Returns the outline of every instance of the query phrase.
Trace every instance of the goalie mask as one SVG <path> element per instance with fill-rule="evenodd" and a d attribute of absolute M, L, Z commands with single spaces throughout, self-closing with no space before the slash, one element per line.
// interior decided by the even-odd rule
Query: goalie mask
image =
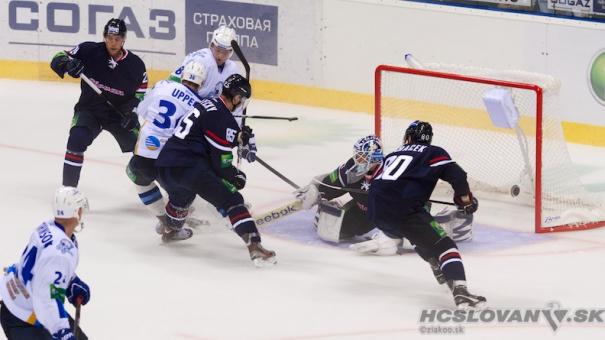
<path fill-rule="evenodd" d="M 358 140 L 353 147 L 354 152 L 353 157 L 355 164 L 354 173 L 359 176 L 365 174 L 369 171 L 376 165 L 382 164 L 384 156 L 383 152 L 382 143 L 379 138 L 373 135 L 369 135 Z"/>
<path fill-rule="evenodd" d="M 405 132 L 403 140 L 403 144 L 421 143 L 424 144 L 431 144 L 433 135 L 431 123 L 416 120 L 409 125 Z"/>

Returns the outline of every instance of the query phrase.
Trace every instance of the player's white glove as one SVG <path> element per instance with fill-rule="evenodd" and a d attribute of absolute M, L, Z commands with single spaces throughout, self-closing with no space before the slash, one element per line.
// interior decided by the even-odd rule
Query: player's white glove
<path fill-rule="evenodd" d="M 398 247 L 402 244 L 402 239 L 396 238 L 390 238 L 381 231 L 379 230 L 374 234 L 370 240 L 349 245 L 349 248 L 359 253 L 383 256 L 388 256 L 397 254 Z"/>
<path fill-rule="evenodd" d="M 295 193 L 296 197 L 301 203 L 302 209 L 307 210 L 318 204 L 320 198 L 320 194 L 318 189 L 315 184 L 309 184 L 306 186 L 298 189 Z"/>

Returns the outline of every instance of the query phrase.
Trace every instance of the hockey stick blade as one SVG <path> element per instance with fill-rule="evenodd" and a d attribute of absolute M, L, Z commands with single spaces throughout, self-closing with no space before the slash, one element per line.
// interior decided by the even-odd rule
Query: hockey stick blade
<path fill-rule="evenodd" d="M 296 189 L 298 189 L 301 187 L 286 177 L 278 171 L 269 165 L 264 161 L 257 156 L 256 157 L 256 161 L 258 162 L 285 182 L 291 186 Z"/>
<path fill-rule="evenodd" d="M 280 207 L 271 210 L 265 213 L 258 215 L 254 215 L 253 218 L 257 226 L 263 227 L 278 221 L 299 211 L 302 209 L 302 204 L 300 200 L 294 200 Z"/>

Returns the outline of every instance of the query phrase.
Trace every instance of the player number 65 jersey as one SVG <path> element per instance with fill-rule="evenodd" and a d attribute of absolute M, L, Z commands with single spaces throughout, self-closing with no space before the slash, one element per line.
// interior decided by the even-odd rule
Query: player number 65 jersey
<path fill-rule="evenodd" d="M 198 94 L 182 84 L 170 81 L 164 80 L 157 83 L 150 93 L 147 94 L 144 99 L 137 107 L 137 113 L 144 121 L 139 133 L 137 144 L 135 150 L 135 154 L 143 157 L 156 159 L 167 140 L 172 136 L 174 129 L 179 123 L 182 118 L 193 106 L 197 102 L 201 100 Z"/>

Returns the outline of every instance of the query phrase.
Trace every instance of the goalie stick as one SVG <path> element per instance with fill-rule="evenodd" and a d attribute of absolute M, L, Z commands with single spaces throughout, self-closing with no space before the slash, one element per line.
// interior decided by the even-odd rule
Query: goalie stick
<path fill-rule="evenodd" d="M 253 218 L 257 226 L 261 227 L 269 225 L 295 213 L 301 211 L 302 207 L 302 202 L 297 199 L 292 201 L 291 201 L 284 205 L 259 215 L 253 215 Z"/>
<path fill-rule="evenodd" d="M 351 193 L 368 194 L 368 191 L 362 190 L 360 189 L 348 188 L 337 186 L 333 186 L 322 182 L 315 178 L 313 178 L 313 181 L 320 185 L 334 189 L 349 192 Z M 428 201 L 432 203 L 455 206 L 455 203 L 445 201 L 428 199 L 430 200 Z"/>

